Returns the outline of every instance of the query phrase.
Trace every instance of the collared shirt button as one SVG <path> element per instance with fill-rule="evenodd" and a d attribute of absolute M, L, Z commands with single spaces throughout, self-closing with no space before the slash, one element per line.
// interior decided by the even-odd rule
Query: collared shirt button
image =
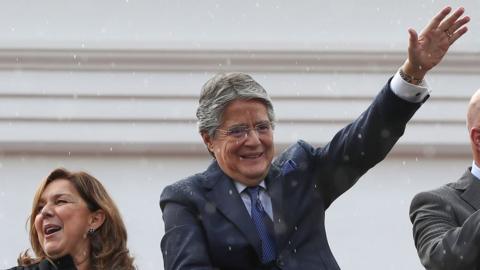
<path fill-rule="evenodd" d="M 297 252 L 297 250 L 295 249 L 293 249 L 293 253 L 296 254 Z"/>
<path fill-rule="evenodd" d="M 290 241 L 288 241 L 288 244 L 291 245 L 293 243 Z"/>

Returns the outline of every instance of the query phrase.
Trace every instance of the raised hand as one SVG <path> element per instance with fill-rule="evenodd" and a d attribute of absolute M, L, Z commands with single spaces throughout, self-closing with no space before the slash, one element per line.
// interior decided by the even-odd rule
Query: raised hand
<path fill-rule="evenodd" d="M 405 73 L 413 78 L 422 79 L 428 71 L 440 63 L 442 59 L 447 52 L 450 46 L 468 30 L 465 24 L 471 19 L 467 16 L 460 18 L 464 12 L 464 8 L 460 7 L 453 14 L 446 18 L 451 11 L 451 7 L 446 7 L 436 15 L 418 36 L 414 29 L 409 29 L 409 39 L 408 58 L 402 68 Z"/>

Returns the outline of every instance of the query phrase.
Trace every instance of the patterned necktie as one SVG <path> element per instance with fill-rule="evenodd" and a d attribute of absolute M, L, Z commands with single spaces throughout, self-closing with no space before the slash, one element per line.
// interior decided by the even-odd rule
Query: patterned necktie
<path fill-rule="evenodd" d="M 256 186 L 254 187 L 247 187 L 247 193 L 249 194 L 251 201 L 251 216 L 254 223 L 256 227 L 257 232 L 261 240 L 262 246 L 262 263 L 267 263 L 275 260 L 276 256 L 275 245 L 272 232 L 273 232 L 273 224 L 268 215 L 265 211 L 259 197 L 260 187 Z"/>

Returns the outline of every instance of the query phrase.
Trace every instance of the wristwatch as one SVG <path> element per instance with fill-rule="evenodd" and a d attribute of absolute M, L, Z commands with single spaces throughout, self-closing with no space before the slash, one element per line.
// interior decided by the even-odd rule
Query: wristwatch
<path fill-rule="evenodd" d="M 399 70 L 399 74 L 402 79 L 409 83 L 413 84 L 418 85 L 422 83 L 423 79 L 419 79 L 405 73 L 401 67 Z"/>

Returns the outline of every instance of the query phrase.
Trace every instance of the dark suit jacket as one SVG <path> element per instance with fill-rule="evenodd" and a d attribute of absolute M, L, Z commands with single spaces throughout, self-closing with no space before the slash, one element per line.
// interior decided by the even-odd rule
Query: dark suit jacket
<path fill-rule="evenodd" d="M 14 267 L 8 270 L 75 270 L 77 269 L 71 256 L 66 256 L 61 258 L 60 258 L 53 261 L 55 265 L 55 266 L 49 261 L 45 259 L 39 263 L 28 266 L 20 266 Z"/>
<path fill-rule="evenodd" d="M 470 270 L 480 269 L 480 210 L 480 180 L 474 177 L 469 168 L 457 182 L 448 184 L 437 189 L 416 195 L 412 202 L 410 210 L 410 218 L 413 224 L 413 233 L 416 247 L 422 263 L 427 269 Z"/>
<path fill-rule="evenodd" d="M 399 98 L 391 91 L 388 83 L 365 112 L 359 118 L 337 133 L 329 144 L 322 148 L 315 148 L 303 141 L 298 142 L 279 155 L 270 168 L 266 179 L 267 191 L 272 199 L 277 257 L 275 265 L 265 266 L 260 263 L 261 245 L 253 223 L 231 179 L 219 167 L 215 160 L 205 172 L 194 175 L 165 188 L 161 196 L 160 201 L 166 232 L 161 242 L 165 269 L 303 269 L 339 269 L 328 245 L 324 223 L 325 211 L 335 199 L 348 189 L 370 168 L 383 159 L 403 132 L 406 124 L 420 104 L 410 103 Z"/>

